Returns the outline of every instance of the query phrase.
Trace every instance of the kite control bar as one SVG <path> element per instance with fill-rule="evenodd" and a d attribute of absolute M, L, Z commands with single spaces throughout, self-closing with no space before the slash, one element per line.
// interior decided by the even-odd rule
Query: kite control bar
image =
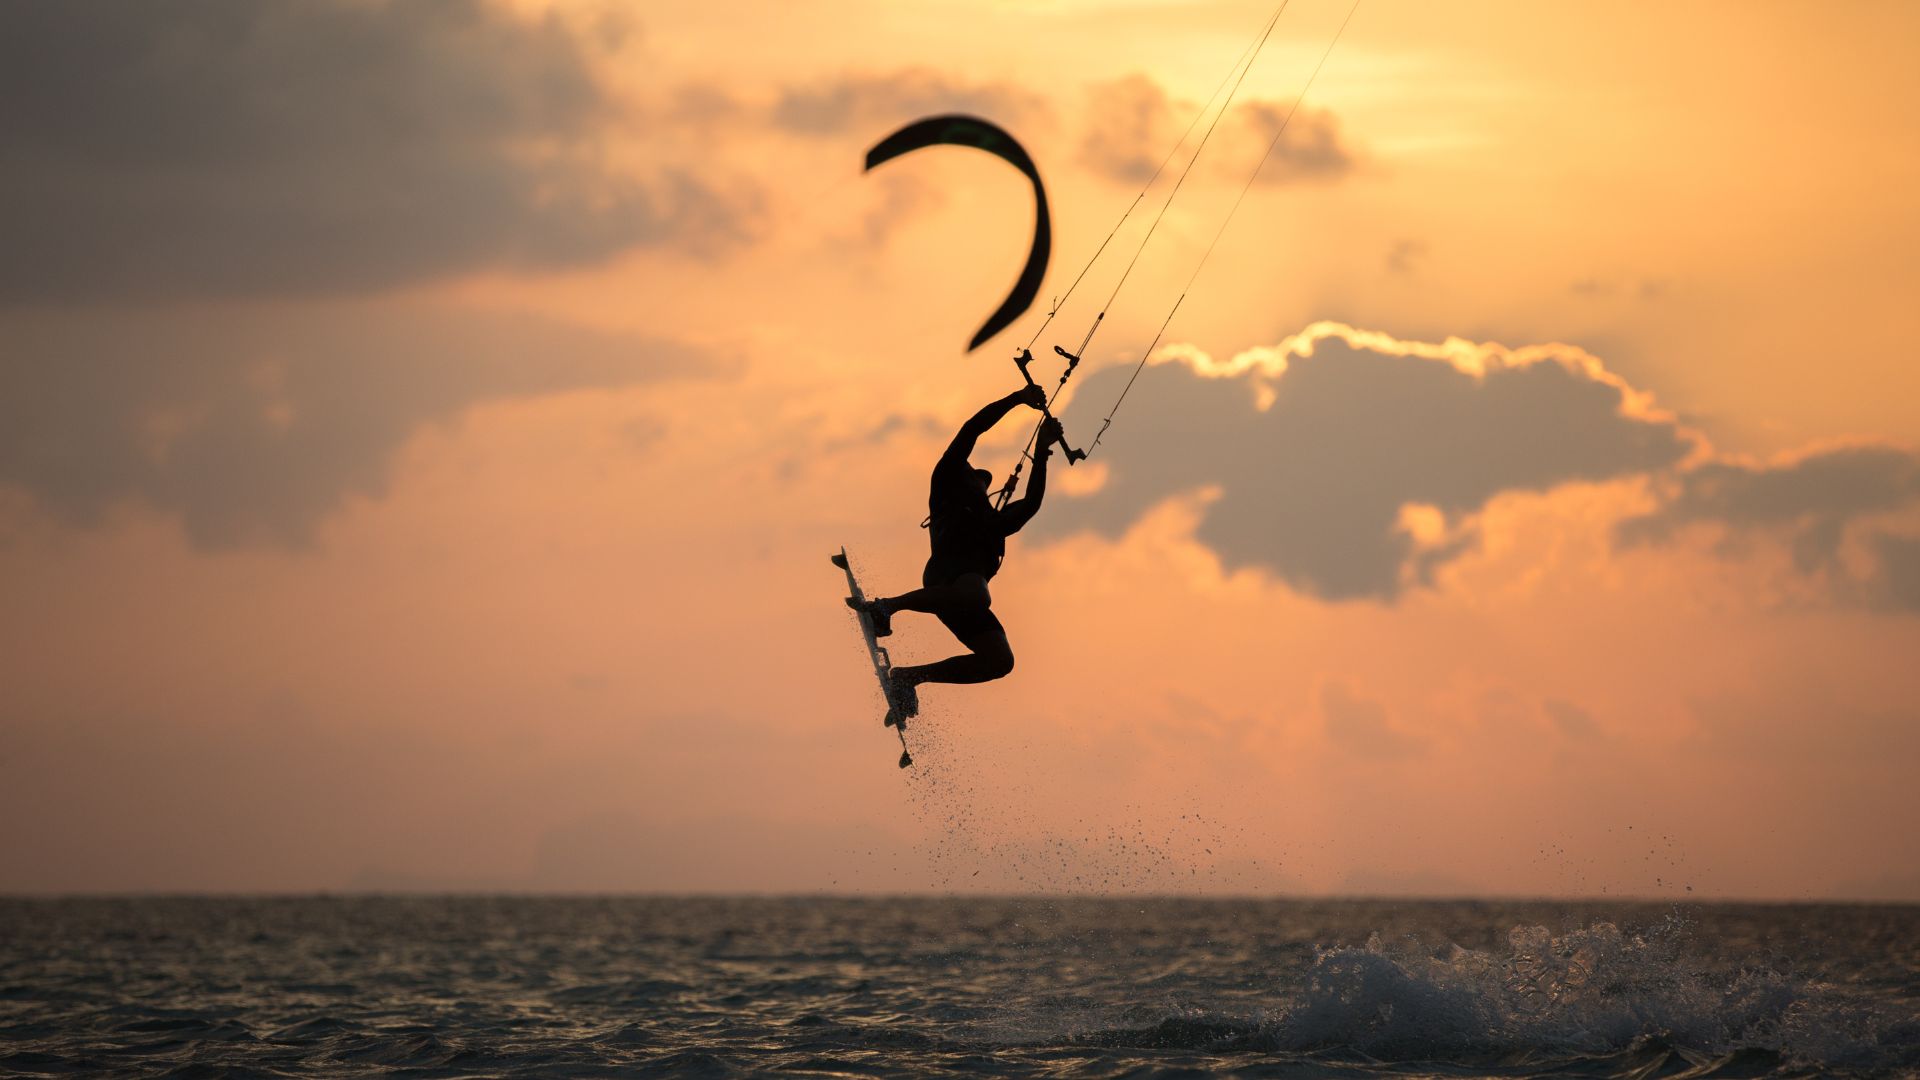
<path fill-rule="evenodd" d="M 997 507 L 1005 507 L 1017 487 L 1027 457 L 1034 444 L 1030 438 L 1029 448 L 1015 464 L 1003 486 L 994 495 Z M 1079 363 L 1080 357 L 1057 345 L 1054 351 L 1069 361 L 1046 405 L 1041 410 L 1046 420 L 1054 420 L 1050 407 L 1052 398 L 1057 395 Z M 1054 440 L 1065 453 L 1070 465 L 1086 458 L 1087 452 L 1072 447 L 1067 443 L 1063 432 L 1055 422 L 1056 434 Z M 1024 348 L 1013 358 L 1027 384 L 1035 387 L 1039 385 L 1032 377 L 1028 366 L 1035 360 L 1029 348 Z"/>
<path fill-rule="evenodd" d="M 1069 361 L 1054 391 L 1055 395 L 1065 384 L 1080 361 L 1080 357 L 1057 345 L 1054 350 Z M 1029 349 L 1023 349 L 1015 358 L 1015 362 L 1028 385 L 1038 386 L 1028 369 L 1034 358 Z M 1070 465 L 1075 464 L 1087 456 L 1085 452 L 1070 447 L 1061 431 L 1055 440 L 1066 455 Z M 1047 419 L 1054 419 L 1049 407 L 1042 407 L 1042 414 Z"/>

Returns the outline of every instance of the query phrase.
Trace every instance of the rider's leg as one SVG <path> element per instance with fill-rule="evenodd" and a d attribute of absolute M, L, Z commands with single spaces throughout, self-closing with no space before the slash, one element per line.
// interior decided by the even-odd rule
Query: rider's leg
<path fill-rule="evenodd" d="M 888 615 L 903 610 L 939 614 L 987 608 L 991 601 L 985 578 L 978 574 L 966 574 L 951 583 L 930 585 L 895 597 L 877 599 L 876 605 Z"/>
<path fill-rule="evenodd" d="M 929 682 L 962 684 L 991 681 L 1005 676 L 1013 669 L 1014 659 L 1003 627 L 988 608 L 975 608 L 952 613 L 936 613 L 939 618 L 970 652 L 931 664 L 894 669 L 893 677 L 912 685 Z"/>

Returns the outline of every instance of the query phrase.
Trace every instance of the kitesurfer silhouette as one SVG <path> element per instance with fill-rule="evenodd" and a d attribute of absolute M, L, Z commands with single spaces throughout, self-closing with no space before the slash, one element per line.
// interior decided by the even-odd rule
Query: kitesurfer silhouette
<path fill-rule="evenodd" d="M 924 683 L 979 683 L 1005 677 L 1015 662 L 1003 627 L 992 612 L 988 581 L 997 573 L 1005 553 L 1005 538 L 1023 527 L 1038 512 L 1045 494 L 1047 462 L 1060 435 L 1058 422 L 1050 417 L 1044 421 L 1033 457 L 1033 469 L 1024 497 L 996 510 L 990 497 L 992 473 L 972 467 L 968 460 L 977 440 L 1018 405 L 1045 411 L 1047 400 L 1041 387 L 1032 384 L 985 406 L 963 425 L 931 471 L 928 524 L 931 554 L 923 569 L 922 588 L 896 596 L 872 599 L 861 609 L 877 638 L 891 634 L 891 615 L 902 610 L 932 614 L 970 651 L 935 663 L 892 669 L 887 694 L 894 713 L 903 718 L 917 715 L 917 685 Z"/>

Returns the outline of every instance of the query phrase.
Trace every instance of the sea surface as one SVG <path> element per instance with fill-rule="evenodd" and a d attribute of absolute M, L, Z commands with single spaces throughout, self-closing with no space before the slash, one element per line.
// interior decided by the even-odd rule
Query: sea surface
<path fill-rule="evenodd" d="M 33 1076 L 858 1076 L 1247 1077 L 1503 1076 L 1723 1077 L 1920 1074 L 1920 906 L 1807 906 L 1153 899 L 526 898 L 0 899 L 0 1073 Z"/>

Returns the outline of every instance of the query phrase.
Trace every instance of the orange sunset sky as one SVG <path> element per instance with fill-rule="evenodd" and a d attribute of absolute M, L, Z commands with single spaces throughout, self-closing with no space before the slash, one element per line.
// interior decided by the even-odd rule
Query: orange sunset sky
<path fill-rule="evenodd" d="M 0 891 L 560 890 L 1099 891 L 1920 899 L 1920 128 L 1920 9 L 1908 4 L 1363 2 L 1092 461 L 1066 468 L 993 586 L 1019 664 L 997 684 L 924 690 L 913 769 L 902 772 L 830 553 L 844 543 L 877 592 L 918 584 L 927 471 L 957 424 L 1019 382 L 1010 360 L 1273 9 L 1262 3 L 1156 0 L 415 4 L 188 2 L 0 5 Z M 1062 410 L 1074 442 L 1089 440 L 1343 17 L 1349 0 L 1293 0 L 1095 340 Z M 990 117 L 1029 147 L 1050 191 L 1056 254 L 1036 310 L 972 355 L 963 348 L 1026 256 L 1032 194 L 1017 172 L 975 150 L 926 149 L 862 175 L 864 149 L 907 120 L 949 110 Z M 1119 269 L 1109 253 L 1039 345 L 1077 341 Z M 932 619 L 901 614 L 893 642 L 903 663 L 952 651 Z M 1004 474 L 1026 421 L 984 440 L 975 463 Z"/>

